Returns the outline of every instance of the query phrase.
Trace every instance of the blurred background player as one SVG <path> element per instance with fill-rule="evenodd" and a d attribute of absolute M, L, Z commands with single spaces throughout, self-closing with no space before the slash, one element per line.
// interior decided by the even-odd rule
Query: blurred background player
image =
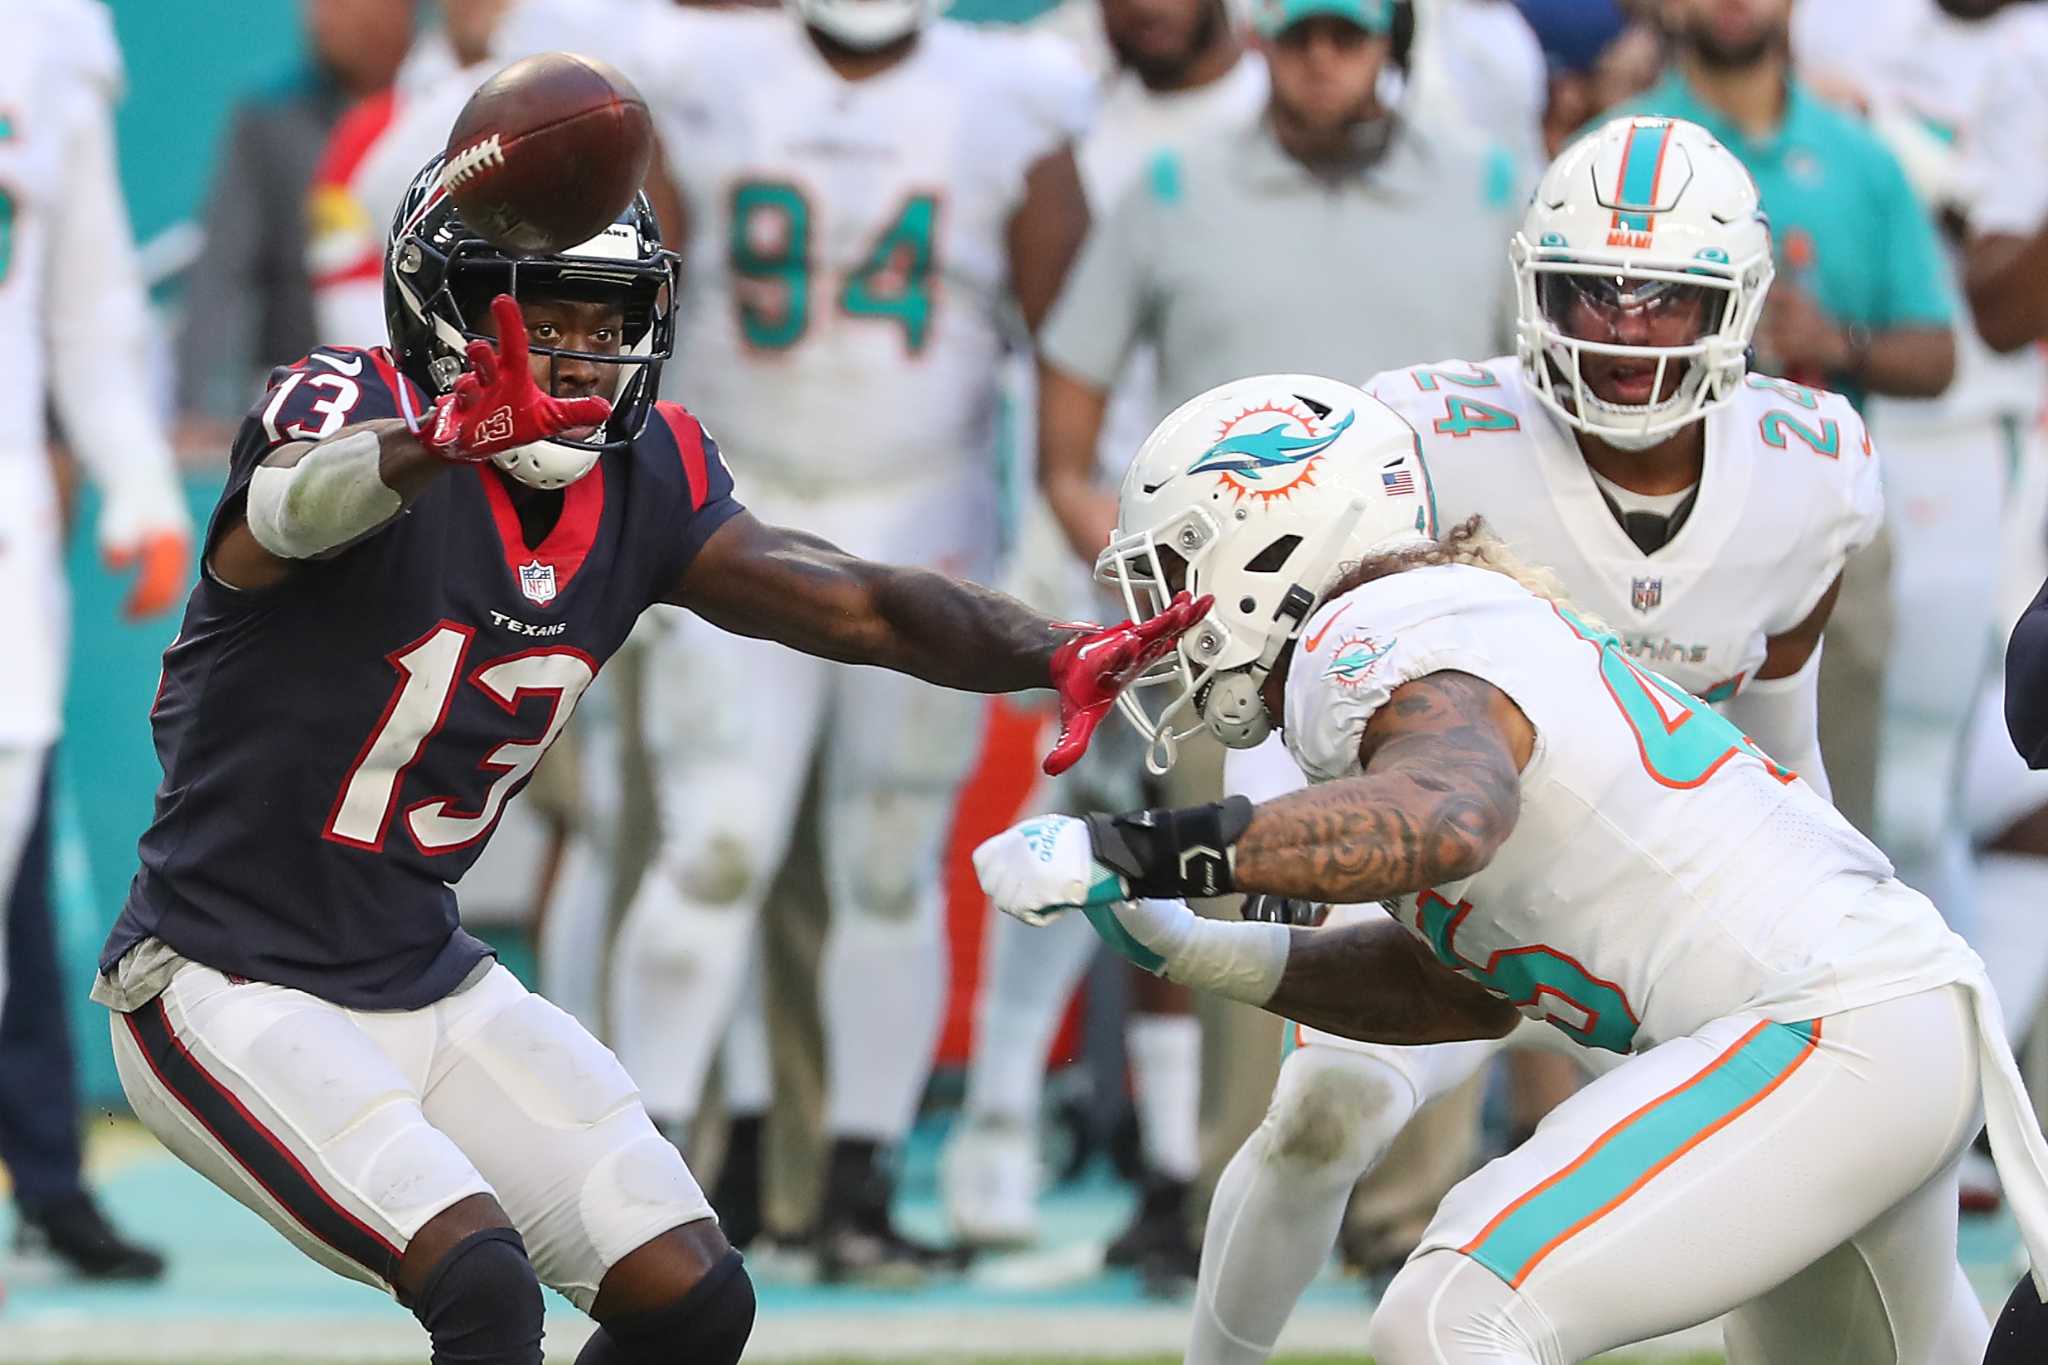
<path fill-rule="evenodd" d="M 279 359 L 304 355 L 317 342 L 307 258 L 309 186 L 335 123 L 352 105 L 387 91 L 413 42 L 419 7 L 415 0 L 302 0 L 309 52 L 297 70 L 235 108 L 218 149 L 202 218 L 203 246 L 186 279 L 177 349 L 180 445 L 216 449 L 231 440 L 251 386 Z"/>
<path fill-rule="evenodd" d="M 1270 96 L 1260 117 L 1230 133 L 1154 157 L 1097 224 L 1040 339 L 1039 483 L 1076 556 L 1091 566 L 1114 523 L 1115 500 L 1096 457 L 1109 394 L 1133 351 L 1148 343 L 1158 354 L 1157 412 L 1233 376 L 1278 368 L 1310 373 L 1369 373 L 1411 360 L 1418 344 L 1497 350 L 1508 334 L 1514 305 L 1501 243 L 1514 230 L 1526 174 L 1510 150 L 1474 138 L 1459 111 L 1399 98 L 1414 24 L 1407 8 L 1380 0 L 1275 0 L 1253 12 L 1257 44 L 1270 73 Z M 1205 1156 L 1211 1175 L 1257 1123 L 1273 1079 L 1279 1040 L 1272 1021 L 1224 1002 L 1204 1004 Z M 1196 738 L 1167 777 L 1173 801 L 1212 799 L 1220 784 L 1221 748 Z M 1161 1184 L 1149 1213 L 1162 1234 L 1202 1211 L 1185 1207 L 1188 1186 Z M 1443 277 L 1466 282 L 1456 291 L 1439 287 Z"/>
<path fill-rule="evenodd" d="M 0 404 L 0 458 L 9 491 L 0 500 L 0 580 L 14 586 L 6 669 L 0 671 L 0 893 L 6 897 L 0 985 L 0 1155 L 12 1179 L 23 1249 L 47 1250 L 80 1274 L 153 1279 L 164 1270 L 161 1257 L 114 1231 L 83 1184 L 79 1105 L 65 1005 L 72 977 L 60 970 L 50 894 L 50 765 L 59 732 L 69 646 L 69 604 L 62 559 L 63 527 L 44 417 L 50 403 L 65 440 L 101 492 L 96 541 L 110 566 L 137 573 L 123 610 L 133 619 L 174 607 L 189 574 L 189 523 L 160 414 L 149 401 L 149 319 L 114 156 L 112 108 L 123 83 L 121 59 L 105 9 L 84 0 L 27 0 L 0 47 L 0 306 L 11 341 Z"/>
<path fill-rule="evenodd" d="M 2048 389 L 2048 366 L 2035 346 L 1998 354 L 1966 310 L 1956 320 L 1956 376 L 1943 396 L 1929 402 L 1873 397 L 1870 418 L 1883 437 L 1894 561 L 1893 605 L 1899 623 L 1886 669 L 1877 834 L 1902 879 L 1934 898 L 1985 957 L 2019 1046 L 2048 968 L 2048 936 L 2033 909 L 2048 893 L 2048 842 L 2027 818 L 2048 794 L 2040 780 L 2028 778 L 2000 733 L 1998 688 L 1984 696 L 1996 646 L 2042 573 L 2043 448 L 2038 424 Z M 2016 53 L 2034 61 L 2048 59 L 2048 8 L 1990 0 L 1893 0 L 1872 7 L 1808 0 L 1793 12 L 1793 55 L 1815 86 L 1860 112 L 1895 155 L 1940 231 L 1952 288 L 1963 292 L 1975 222 L 2026 181 L 2009 173 L 2015 127 L 2024 127 L 2025 89 L 1998 89 L 1997 71 Z M 1990 1165 L 1979 1153 L 1965 1169 L 1965 1199 L 1980 1205 L 1995 1192 Z"/>
<path fill-rule="evenodd" d="M 1079 922 L 1038 933 L 1006 916 L 991 916 L 961 1123 L 949 1144 L 943 1169 L 948 1220 L 959 1237 L 983 1246 L 1029 1243 L 1036 1234 L 1041 1104 L 1049 1049 L 1064 1006 L 1094 955 L 1098 942 Z M 1092 215 L 1107 215 L 1147 164 L 1158 157 L 1184 155 L 1211 139 L 1236 134 L 1258 117 L 1269 96 L 1264 57 L 1250 49 L 1225 0 L 1102 0 L 1095 10 L 1116 66 L 1075 156 Z M 1183 1205 L 1198 1166 L 1199 1028 L 1183 994 L 1153 978 L 1139 978 L 1138 1003 L 1124 1031 L 1148 1186 L 1134 1226 L 1108 1248 L 1110 1265 L 1141 1263 L 1149 1278 L 1191 1279 L 1195 1256 Z M 1100 614 L 1104 599 L 1041 498 L 1025 504 L 1017 570 L 1021 595 L 1080 618 Z M 1112 486 L 1158 412 L 1156 355 L 1150 341 L 1139 341 L 1122 369 L 1096 442 L 1095 477 Z M 1064 801 L 1078 808 L 1129 803 L 1136 751 L 1109 746 L 1060 779 L 1042 779 L 1028 809 Z M 1167 991 L 1181 997 L 1172 1013 L 1155 1008 Z"/>
<path fill-rule="evenodd" d="M 1716 704 L 1748 735 L 1826 795 L 1816 716 L 1818 646 L 1847 556 L 1878 533 L 1883 515 L 1877 463 L 1844 399 L 1746 370 L 1749 339 L 1772 285 L 1770 238 L 1741 162 L 1697 125 L 1641 119 L 1610 122 L 1566 151 L 1548 171 L 1513 246 L 1519 313 L 1516 354 L 1479 362 L 1447 360 L 1376 375 L 1364 385 L 1418 431 L 1439 517 L 1451 525 L 1477 514 L 1523 559 L 1553 571 L 1572 601 L 1617 629 L 1627 654 Z M 1287 1058 L 1266 1120 L 1231 1162 L 1212 1208 L 1188 1360 L 1199 1365 L 1250 1365 L 1266 1358 L 1292 1305 L 1325 1261 L 1351 1186 L 1386 1151 L 1412 1113 L 1480 1068 L 1494 1046 L 1378 1047 L 1303 1028 Z M 1295 786 L 1278 741 L 1226 765 L 1228 789 L 1262 799 Z M 1630 224 L 1654 214 L 1657 226 L 1639 242 L 1612 244 L 1613 212 Z M 1463 1131 L 1438 1128 L 1438 1140 L 1474 1149 L 1470 1116 Z M 1405 1257 L 1422 1231 L 1414 1226 L 1387 1257 Z M 1370 907 L 1332 912 L 1338 923 L 1378 914 Z M 1294 1140 L 1309 1130 L 1328 1132 L 1328 1143 Z"/>
<path fill-rule="evenodd" d="M 1079 73 L 1035 59 L 1019 41 L 933 20 L 927 0 L 815 0 L 791 11 L 724 15 L 718 43 L 641 77 L 685 205 L 686 294 L 677 353 L 695 411 L 744 456 L 742 475 L 763 514 L 875 556 L 986 575 L 997 547 L 995 428 L 999 373 L 1007 349 L 1029 344 L 1085 228 L 1086 210 L 1069 145 L 1086 109 Z M 975 754 L 981 706 L 873 673 L 791 658 L 680 621 L 652 659 L 648 738 L 660 802 L 661 846 L 618 935 L 612 986 L 618 1049 L 662 1128 L 681 1141 L 702 1104 L 706 1071 L 731 1023 L 756 945 L 759 907 L 791 844 L 801 794 L 817 765 L 820 843 L 831 917 L 819 968 L 830 1152 L 816 1248 L 827 1277 L 914 1276 L 928 1258 L 890 1223 L 894 1150 L 913 1121 L 930 1067 L 946 982 L 938 859 L 956 788 Z"/>

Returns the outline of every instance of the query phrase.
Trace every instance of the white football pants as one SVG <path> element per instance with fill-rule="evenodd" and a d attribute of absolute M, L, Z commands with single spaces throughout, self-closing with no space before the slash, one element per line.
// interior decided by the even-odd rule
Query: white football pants
<path fill-rule="evenodd" d="M 946 990 L 940 860 L 958 786 L 976 756 L 985 701 L 879 669 L 844 667 L 682 617 L 649 657 L 646 730 L 660 808 L 661 842 L 615 944 L 615 1024 L 620 1055 L 663 1125 L 685 1124 L 699 1107 L 708 1067 L 730 1025 L 755 947 L 760 906 L 786 854 L 806 782 L 819 768 L 821 838 L 832 917 L 819 974 L 826 1041 L 827 1125 L 832 1135 L 892 1141 L 906 1133 L 928 1077 Z M 816 503 L 752 487 L 747 502 L 761 520 L 808 529 L 866 558 L 928 566 L 970 577 L 984 574 L 994 535 L 981 480 L 964 478 Z"/>
<path fill-rule="evenodd" d="M 1966 741 L 1984 679 L 1994 660 L 1998 591 L 2004 553 L 1992 511 L 2005 505 L 2015 451 L 2004 424 L 1992 419 L 1964 424 L 1909 422 L 1894 404 L 1881 431 L 1886 500 L 1894 561 L 1892 585 L 1896 626 L 1884 679 L 1877 804 L 1877 841 L 1894 863 L 1899 878 L 1934 901 L 1953 928 L 1975 944 L 1977 900 L 1970 868 L 1970 842 L 1960 804 Z"/>
<path fill-rule="evenodd" d="M 1977 1034 L 1967 989 L 1948 986 L 1797 1025 L 1731 1015 L 1629 1059 L 1558 1106 L 1524 1145 L 1471 1175 L 1447 1196 L 1417 1253 L 1397 1275 L 1372 1319 L 1368 1349 L 1382 1365 L 1560 1365 L 1730 1314 L 1723 1333 L 1730 1365 L 1977 1365 L 1990 1327 L 1956 1260 L 1956 1162 L 1981 1122 Z"/>
<path fill-rule="evenodd" d="M 187 962 L 158 996 L 130 1014 L 111 1013 L 112 1049 L 123 1088 L 138 1118 L 174 1155 L 263 1218 L 312 1259 L 339 1274 L 389 1290 L 408 1243 L 432 1217 L 473 1194 L 494 1194 L 520 1234 L 540 1279 L 588 1312 L 608 1268 L 664 1231 L 712 1216 L 708 1202 L 675 1147 L 656 1132 L 619 1061 L 569 1015 L 525 989 L 502 965 L 441 1001 L 410 1011 L 353 1011 L 290 988 L 232 978 Z"/>

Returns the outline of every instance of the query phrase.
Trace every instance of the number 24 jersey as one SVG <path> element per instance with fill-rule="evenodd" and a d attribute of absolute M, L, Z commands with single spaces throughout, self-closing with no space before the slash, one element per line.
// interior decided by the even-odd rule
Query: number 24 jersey
<path fill-rule="evenodd" d="M 740 509 L 715 444 L 683 408 L 662 403 L 629 448 L 611 450 L 564 493 L 557 523 L 529 547 L 504 478 L 488 463 L 449 468 L 394 522 L 330 558 L 302 562 L 275 588 L 241 592 L 203 573 L 165 660 L 151 723 L 164 776 L 127 902 L 102 955 L 103 971 L 146 937 L 229 974 L 305 990 L 351 1008 L 415 1009 L 453 990 L 489 951 L 459 928 L 454 889 L 594 678 L 643 611 L 672 587 L 709 536 Z M 210 551 L 258 464 L 282 443 L 327 438 L 347 424 L 420 413 L 424 400 L 382 349 L 323 348 L 279 371 L 237 435 L 227 485 L 207 537 Z"/>
<path fill-rule="evenodd" d="M 1842 396 L 1762 375 L 1748 375 L 1731 402 L 1705 417 L 1705 467 L 1690 515 L 1670 542 L 1646 556 L 1616 522 L 1571 433 L 1539 404 L 1518 359 L 1506 357 L 1483 362 L 1448 361 L 1378 374 L 1363 386 L 1398 411 L 1419 433 L 1442 526 L 1451 526 L 1477 513 L 1525 560 L 1556 571 L 1572 600 L 1617 631 L 1628 654 L 1712 703 L 1734 696 L 1762 662 L 1768 638 L 1794 628 L 1812 612 L 1852 551 L 1875 537 L 1883 521 L 1879 466 L 1860 418 Z"/>

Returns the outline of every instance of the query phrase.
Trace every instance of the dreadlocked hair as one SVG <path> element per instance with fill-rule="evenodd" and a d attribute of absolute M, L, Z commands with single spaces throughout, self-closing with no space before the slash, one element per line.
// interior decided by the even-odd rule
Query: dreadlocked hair
<path fill-rule="evenodd" d="M 1468 565 L 1504 575 L 1534 595 L 1561 606 L 1572 605 L 1561 582 L 1550 569 L 1524 561 L 1476 514 L 1441 535 L 1438 539 L 1367 557 L 1345 570 L 1323 600 L 1327 601 L 1380 578 L 1412 569 L 1450 564 Z M 1594 625 L 1581 610 L 1574 614 Z"/>

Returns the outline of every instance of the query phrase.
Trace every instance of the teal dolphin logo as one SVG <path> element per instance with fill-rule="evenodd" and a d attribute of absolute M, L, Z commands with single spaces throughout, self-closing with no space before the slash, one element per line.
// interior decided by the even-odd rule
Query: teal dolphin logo
<path fill-rule="evenodd" d="M 1362 682 L 1377 662 L 1390 651 L 1396 641 L 1390 640 L 1386 646 L 1376 647 L 1371 638 L 1360 635 L 1349 637 L 1342 641 L 1325 669 L 1325 676 L 1342 685 L 1351 685 Z"/>
<path fill-rule="evenodd" d="M 1258 431 L 1227 435 L 1215 442 L 1189 467 L 1189 472 L 1232 473 L 1256 483 L 1267 473 L 1297 466 L 1328 449 L 1355 421 L 1355 412 L 1346 412 L 1324 435 L 1286 435 L 1289 425 L 1307 426 L 1297 418 L 1286 418 Z"/>

